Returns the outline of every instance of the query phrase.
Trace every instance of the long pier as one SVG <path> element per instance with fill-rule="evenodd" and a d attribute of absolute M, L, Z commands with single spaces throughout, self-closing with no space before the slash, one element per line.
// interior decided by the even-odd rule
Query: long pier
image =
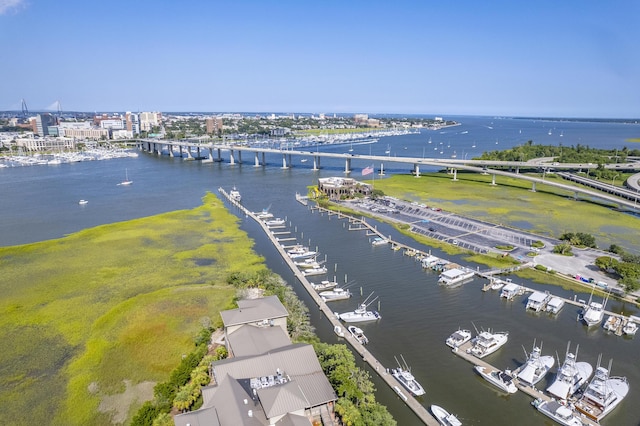
<path fill-rule="evenodd" d="M 439 426 L 438 421 L 429 413 L 427 409 L 405 390 L 401 383 L 395 379 L 385 366 L 381 364 L 365 346 L 356 341 L 357 340 L 346 331 L 343 337 L 362 358 L 364 362 L 368 363 L 371 367 L 388 386 L 398 394 L 405 403 L 416 415 L 423 423 L 429 426 Z M 246 216 L 254 219 L 262 228 L 265 233 L 270 239 L 284 260 L 318 306 L 325 316 L 334 327 L 338 326 L 345 331 L 346 327 L 341 323 L 334 313 L 313 288 L 310 283 L 287 253 L 285 248 L 273 234 L 273 231 L 260 219 L 236 200 L 232 199 L 229 195 L 223 188 L 219 188 L 219 192 L 231 203 L 242 211 Z M 379 232 L 375 231 L 377 235 L 381 235 Z M 376 228 L 368 228 L 373 230 Z"/>

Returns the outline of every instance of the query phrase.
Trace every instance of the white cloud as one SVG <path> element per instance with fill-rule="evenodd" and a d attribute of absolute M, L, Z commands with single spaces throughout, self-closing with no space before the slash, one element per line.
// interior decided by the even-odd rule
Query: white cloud
<path fill-rule="evenodd" d="M 26 5 L 26 0 L 0 0 L 0 15 L 7 14 L 11 12 L 16 12 L 20 9 L 24 8 Z"/>

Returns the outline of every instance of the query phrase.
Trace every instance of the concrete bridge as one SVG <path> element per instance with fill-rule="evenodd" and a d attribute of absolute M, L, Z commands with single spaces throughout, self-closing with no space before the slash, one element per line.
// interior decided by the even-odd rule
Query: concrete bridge
<path fill-rule="evenodd" d="M 160 155 L 166 150 L 170 156 L 178 156 L 186 159 L 213 162 L 223 162 L 223 153 L 228 156 L 229 164 L 243 163 L 243 155 L 248 156 L 255 167 L 266 166 L 266 154 L 281 156 L 282 169 L 293 167 L 293 158 L 312 160 L 312 170 L 319 170 L 322 158 L 344 160 L 344 173 L 349 175 L 353 170 L 352 162 L 356 161 L 363 168 L 379 163 L 378 173 L 383 176 L 385 164 L 396 164 L 407 165 L 414 177 L 420 177 L 420 166 L 446 168 L 452 175 L 453 181 L 457 180 L 457 170 L 463 170 L 492 175 L 492 185 L 496 185 L 496 176 L 502 176 L 529 181 L 532 185 L 531 191 L 536 191 L 536 184 L 543 184 L 559 188 L 573 193 L 576 199 L 579 195 L 598 198 L 614 204 L 620 207 L 637 211 L 638 192 L 634 193 L 623 188 L 617 188 L 612 185 L 604 190 L 594 186 L 595 190 L 553 181 L 545 180 L 545 173 L 551 170 L 586 171 L 597 168 L 598 164 L 588 163 L 556 163 L 550 158 L 536 159 L 528 161 L 465 160 L 371 155 L 363 155 L 347 153 L 335 153 L 301 150 L 288 150 L 242 145 L 218 144 L 193 141 L 179 141 L 152 139 L 137 140 L 138 149 Z M 640 171 L 640 162 L 605 164 L 605 168 L 623 171 Z M 519 173 L 521 169 L 534 169 L 541 170 L 543 174 L 541 178 Z"/>

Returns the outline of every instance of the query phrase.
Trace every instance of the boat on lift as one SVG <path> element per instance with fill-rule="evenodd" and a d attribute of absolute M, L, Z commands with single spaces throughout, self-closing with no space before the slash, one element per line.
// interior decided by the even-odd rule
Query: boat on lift
<path fill-rule="evenodd" d="M 605 368 L 600 365 L 602 355 L 600 354 L 594 377 L 584 391 L 581 397 L 575 404 L 576 410 L 595 422 L 599 422 L 608 414 L 621 403 L 623 399 L 627 396 L 630 387 L 626 377 L 611 377 L 610 374 L 612 361 L 609 362 L 609 369 Z"/>
<path fill-rule="evenodd" d="M 477 365 L 474 368 L 477 373 L 487 381 L 496 387 L 503 391 L 507 393 L 516 393 L 518 389 L 513 381 L 513 378 L 510 371 L 508 370 L 503 371 L 495 369 L 488 369 L 483 366 Z"/>
<path fill-rule="evenodd" d="M 516 376 L 521 383 L 533 387 L 544 377 L 553 366 L 555 361 L 553 356 L 545 355 L 541 355 L 542 345 L 536 347 L 535 340 L 534 342 L 532 350 L 528 356 L 526 361 L 517 371 Z"/>
<path fill-rule="evenodd" d="M 576 393 L 589 378 L 593 372 L 593 368 L 588 362 L 578 362 L 577 357 L 579 345 L 576 346 L 575 354 L 570 352 L 570 342 L 568 342 L 564 361 L 562 365 L 558 370 L 554 381 L 546 390 L 547 392 L 560 400 L 566 400 Z"/>
<path fill-rule="evenodd" d="M 375 301 L 378 297 L 374 298 L 370 302 L 369 299 L 373 294 L 372 292 L 354 311 L 346 312 L 341 314 L 337 314 L 338 318 L 343 321 L 349 323 L 357 322 L 374 321 L 381 319 L 381 315 L 377 311 L 373 311 L 367 310 L 368 306 Z"/>

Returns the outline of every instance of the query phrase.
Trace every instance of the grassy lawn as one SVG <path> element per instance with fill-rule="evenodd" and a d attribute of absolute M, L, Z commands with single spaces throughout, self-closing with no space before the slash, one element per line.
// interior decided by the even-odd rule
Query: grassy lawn
<path fill-rule="evenodd" d="M 573 199 L 573 194 L 553 187 L 537 184 L 535 192 L 530 191 L 532 185 L 525 181 L 498 176 L 496 180 L 496 186 L 490 185 L 492 176 L 467 173 L 457 173 L 458 181 L 453 181 L 452 176 L 445 173 L 422 174 L 419 179 L 409 175 L 398 175 L 385 179 L 375 180 L 374 185 L 386 194 L 405 200 L 420 202 L 469 217 L 495 222 L 543 235 L 558 237 L 565 232 L 583 232 L 593 234 L 600 248 L 606 249 L 612 244 L 617 244 L 632 252 L 638 252 L 639 248 L 637 238 L 638 218 L 632 216 L 584 199 L 577 201 Z M 561 179 L 551 175 L 547 175 L 544 179 Z"/>
<path fill-rule="evenodd" d="M 98 408 L 103 397 L 125 391 L 124 379 L 134 384 L 165 379 L 168 374 L 193 347 L 193 338 L 201 328 L 201 319 L 208 317 L 215 323 L 220 321 L 218 313 L 232 302 L 236 292 L 224 282 L 230 271 L 252 271 L 264 268 L 261 258 L 251 251 L 252 244 L 248 236 L 238 229 L 237 220 L 213 194 L 207 194 L 201 207 L 84 230 L 61 239 L 20 246 L 0 248 L 0 290 L 3 295 L 0 305 L 0 337 L 4 343 L 0 348 L 0 424 L 111 424 L 110 413 L 100 413 Z M 132 413 L 142 401 L 129 408 Z"/>

